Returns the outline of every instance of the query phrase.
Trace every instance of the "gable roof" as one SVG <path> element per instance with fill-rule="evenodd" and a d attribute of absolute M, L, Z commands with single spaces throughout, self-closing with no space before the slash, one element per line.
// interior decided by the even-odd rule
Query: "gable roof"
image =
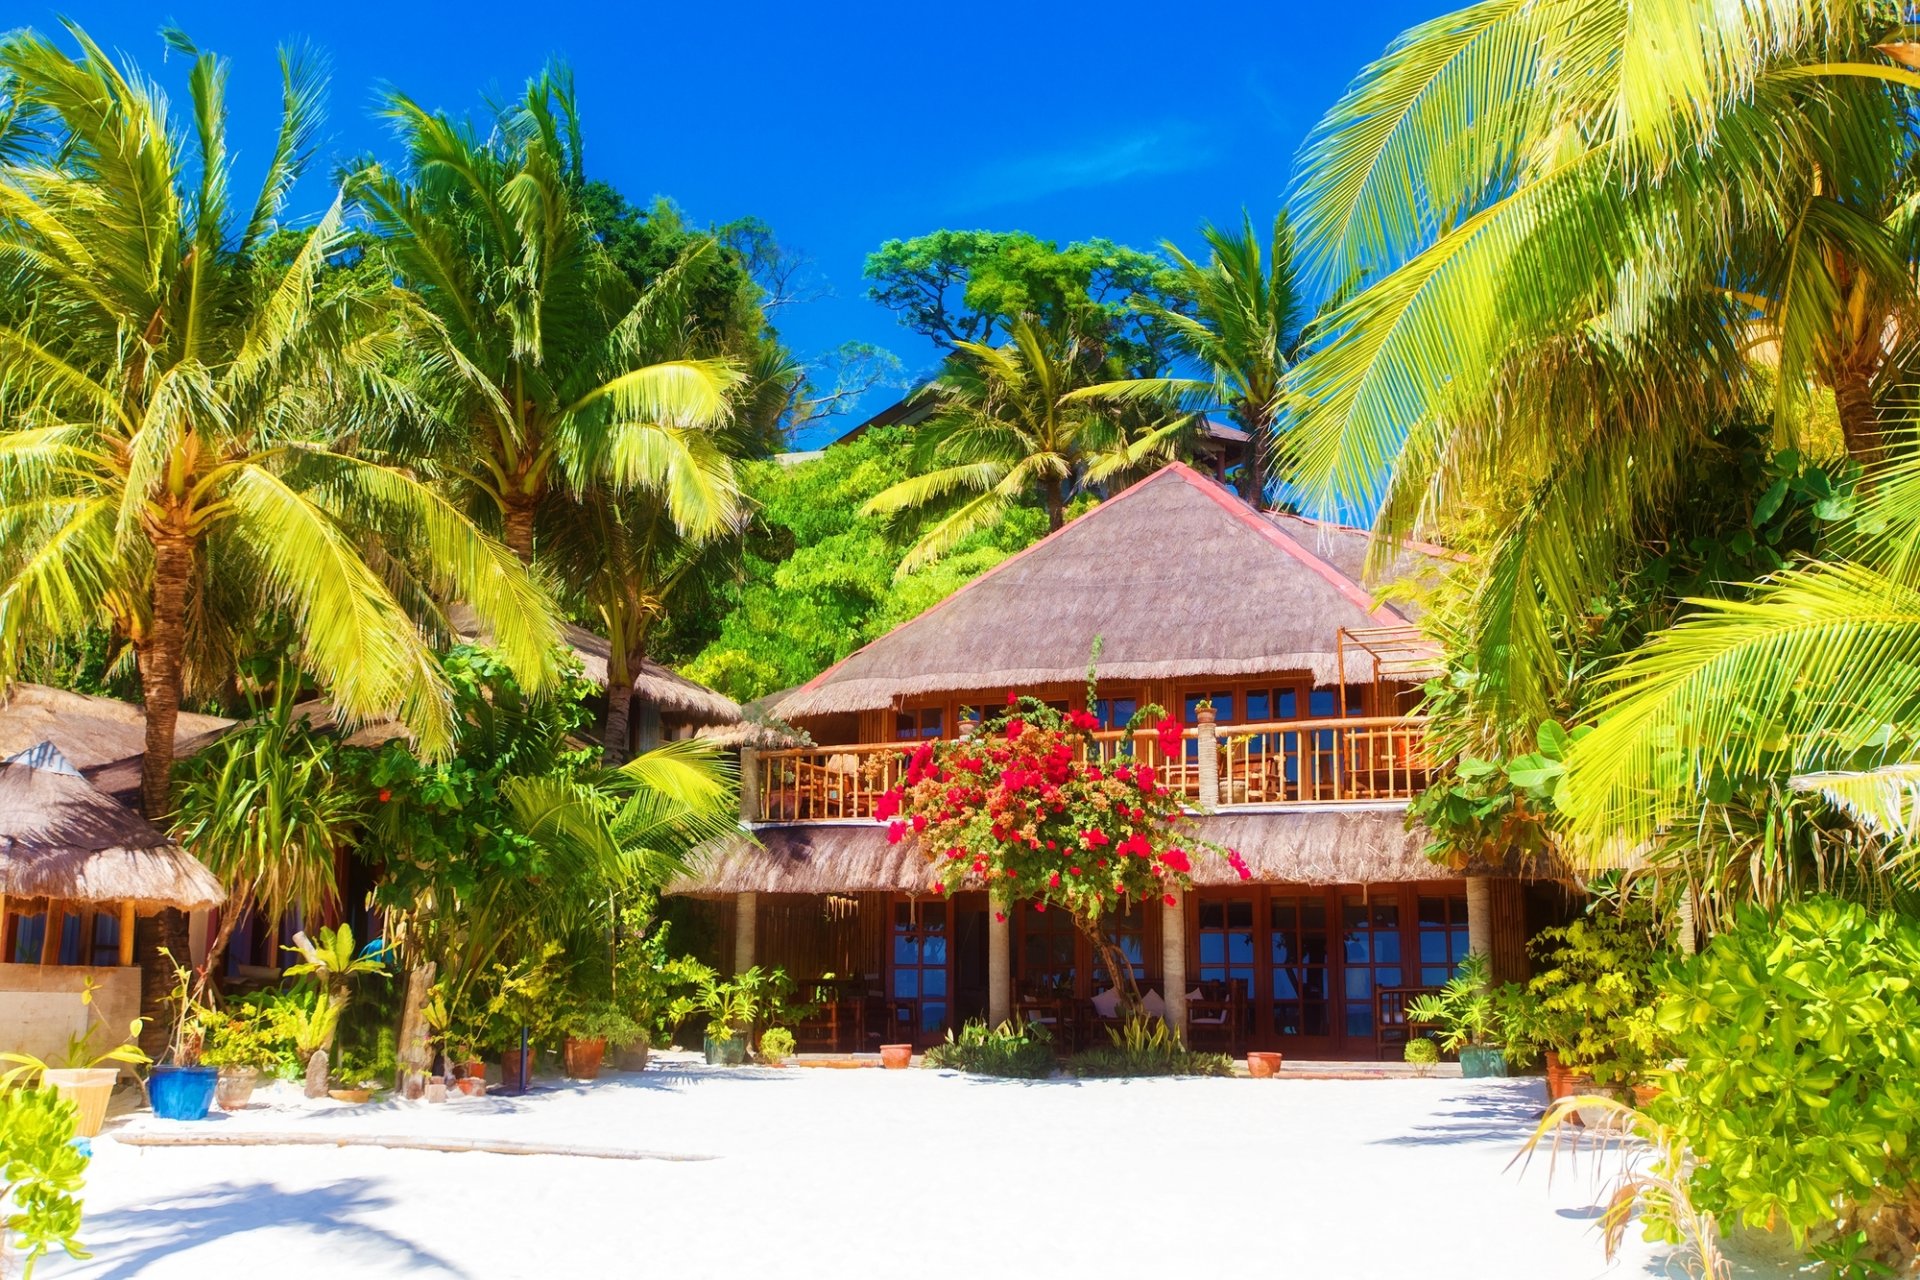
<path fill-rule="evenodd" d="M 1098 673 L 1107 680 L 1226 676 L 1306 668 L 1323 684 L 1340 681 L 1338 630 L 1405 624 L 1407 614 L 1377 602 L 1359 580 L 1350 542 L 1364 532 L 1342 530 L 1340 559 L 1355 565 L 1353 573 L 1309 545 L 1326 527 L 1261 515 L 1224 488 L 1177 462 L 1110 499 L 969 583 L 939 604 L 857 651 L 780 701 L 779 714 L 789 720 L 892 706 L 903 697 L 935 692 L 984 692 L 1083 680 L 1096 636 L 1102 641 Z M 1349 658 L 1349 678 L 1368 678 L 1370 664 Z"/>

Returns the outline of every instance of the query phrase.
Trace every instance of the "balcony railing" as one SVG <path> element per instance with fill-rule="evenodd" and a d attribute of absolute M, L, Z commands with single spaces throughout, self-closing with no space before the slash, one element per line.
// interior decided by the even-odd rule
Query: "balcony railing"
<path fill-rule="evenodd" d="M 1214 731 L 1214 758 L 1218 808 L 1409 801 L 1429 784 L 1423 717 L 1369 717 L 1279 721 L 1219 726 Z M 900 781 L 912 743 L 892 742 L 764 751 L 751 758 L 750 813 L 763 822 L 839 821 L 872 819 L 877 798 Z M 1089 754 L 1105 762 L 1127 756 L 1154 765 L 1163 784 L 1198 805 L 1202 800 L 1201 735 L 1197 727 L 1187 727 L 1180 752 L 1167 756 L 1153 731 L 1095 733 Z"/>

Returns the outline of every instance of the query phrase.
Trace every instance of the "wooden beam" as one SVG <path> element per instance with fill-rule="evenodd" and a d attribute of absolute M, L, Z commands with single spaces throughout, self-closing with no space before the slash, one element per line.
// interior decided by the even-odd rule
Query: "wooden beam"
<path fill-rule="evenodd" d="M 121 904 L 119 912 L 118 960 L 120 967 L 130 967 L 134 964 L 135 905 L 129 902 Z"/>
<path fill-rule="evenodd" d="M 67 905 L 61 900 L 49 899 L 45 911 L 46 924 L 41 951 L 40 963 L 44 966 L 58 964 Z"/>
<path fill-rule="evenodd" d="M 5 893 L 0 893 L 0 963 L 11 963 L 11 952 L 7 950 L 7 944 L 9 940 L 8 925 L 8 911 Z"/>

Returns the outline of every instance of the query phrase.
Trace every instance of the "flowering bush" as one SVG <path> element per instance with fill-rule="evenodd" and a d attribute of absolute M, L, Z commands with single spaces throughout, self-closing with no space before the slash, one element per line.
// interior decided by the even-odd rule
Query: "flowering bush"
<path fill-rule="evenodd" d="M 1122 753 L 1102 762 L 1091 734 L 1098 723 L 1085 711 L 1059 712 L 1032 698 L 1010 698 L 1007 710 L 973 736 L 923 743 L 908 758 L 904 781 L 881 795 L 875 815 L 888 823 L 890 841 L 917 840 L 931 865 L 931 888 L 947 894 L 966 886 L 998 891 L 997 902 L 1025 900 L 1037 911 L 1064 909 L 1100 952 L 1108 973 L 1122 975 L 1124 999 L 1137 1006 L 1129 970 L 1098 923 L 1105 914 L 1135 903 L 1164 900 L 1190 885 L 1194 851 L 1224 856 L 1244 880 L 1251 875 L 1238 853 L 1198 840 L 1178 794 L 1164 785 L 1154 765 L 1131 754 L 1132 734 L 1122 740 Z M 1183 749 L 1184 725 L 1149 706 L 1136 714 L 1129 730 L 1153 722 L 1162 757 L 1176 757 Z"/>

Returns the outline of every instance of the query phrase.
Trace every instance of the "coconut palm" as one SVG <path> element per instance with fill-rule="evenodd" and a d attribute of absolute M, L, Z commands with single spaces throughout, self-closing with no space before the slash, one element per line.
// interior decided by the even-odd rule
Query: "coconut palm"
<path fill-rule="evenodd" d="M 459 596 L 479 611 L 523 681 L 541 688 L 552 682 L 557 631 L 549 603 L 514 558 L 406 469 L 363 461 L 341 443 L 407 397 L 388 372 L 402 335 L 384 317 L 388 290 L 328 268 L 345 240 L 338 202 L 277 261 L 265 243 L 316 136 L 323 80 L 311 58 L 283 55 L 284 117 L 260 192 L 249 207 L 234 206 L 225 136 L 225 63 L 173 34 L 172 46 L 190 56 L 191 130 L 179 130 L 154 84 L 117 64 L 76 26 L 77 58 L 32 32 L 0 41 L 0 72 L 47 141 L 0 172 L 0 261 L 9 275 L 0 317 L 0 681 L 13 671 L 25 647 L 109 625 L 134 647 L 147 715 L 142 800 L 151 817 L 167 813 L 176 719 L 190 669 L 190 638 L 276 612 L 290 619 L 299 659 L 349 719 L 398 714 L 430 752 L 446 748 L 453 732 L 447 698 L 421 627 L 402 605 Z"/>
<path fill-rule="evenodd" d="M 1011 507 L 1035 499 L 1046 510 L 1050 530 L 1062 528 L 1067 504 L 1085 488 L 1122 474 L 1151 456 L 1170 451 L 1190 422 L 1183 416 L 1148 431 L 1131 430 L 1128 408 L 1075 395 L 1077 390 L 1113 380 L 1101 347 L 1064 325 L 1050 328 L 1028 315 L 1011 321 L 1003 346 L 959 341 L 944 373 L 919 393 L 938 402 L 939 412 L 922 427 L 916 442 L 917 474 L 880 492 L 861 509 L 869 515 L 932 509 L 936 516 L 900 563 L 903 576 L 946 554 L 971 533 L 996 523 Z"/>
<path fill-rule="evenodd" d="M 404 454 L 430 454 L 477 495 L 523 562 L 534 558 L 537 515 L 547 494 L 563 484 L 646 488 L 662 495 L 678 525 L 693 534 L 711 534 L 735 521 L 741 498 L 730 461 L 712 439 L 741 377 L 722 359 L 650 360 L 672 283 L 664 281 L 638 295 L 594 237 L 580 198 L 583 179 L 580 134 L 571 78 L 548 70 L 484 133 L 394 93 L 386 106 L 408 154 L 404 174 L 369 167 L 352 182 L 396 272 L 423 304 L 415 334 L 437 411 L 385 440 Z"/>
<path fill-rule="evenodd" d="M 1906 98 L 1920 79 L 1875 47 L 1900 34 L 1898 7 L 1871 0 L 1771 0 L 1730 8 L 1693 0 L 1651 9 L 1621 0 L 1489 0 L 1410 30 L 1364 73 L 1309 140 L 1297 204 L 1303 264 L 1322 287 L 1360 277 L 1368 283 L 1324 318 L 1289 382 L 1291 458 L 1312 499 L 1380 505 L 1379 531 L 1394 536 L 1443 528 L 1448 515 L 1494 491 L 1510 497 L 1509 522 L 1491 556 L 1476 622 L 1482 668 L 1512 690 L 1514 710 L 1530 719 L 1541 708 L 1527 671 L 1549 664 L 1541 598 L 1568 616 L 1613 574 L 1618 555 L 1673 498 L 1674 461 L 1688 440 L 1752 399 L 1766 403 L 1784 436 L 1805 433 L 1812 404 L 1830 402 L 1848 451 L 1869 469 L 1882 460 L 1878 414 L 1913 366 L 1914 158 Z"/>
<path fill-rule="evenodd" d="M 1154 377 L 1100 385 L 1073 394 L 1090 399 L 1116 398 L 1164 401 L 1200 414 L 1217 410 L 1231 417 L 1249 436 L 1240 493 L 1248 502 L 1264 507 L 1270 477 L 1278 460 L 1285 376 L 1297 355 L 1307 314 L 1293 272 L 1293 235 L 1285 214 L 1277 216 L 1264 247 L 1248 215 L 1237 230 L 1206 226 L 1202 233 L 1210 251 L 1204 264 L 1192 260 L 1170 241 L 1162 246 L 1174 263 L 1178 283 L 1169 291 L 1189 301 L 1190 314 L 1150 299 L 1135 298 L 1133 306 L 1164 324 L 1180 353 L 1206 371 L 1203 378 Z"/>

